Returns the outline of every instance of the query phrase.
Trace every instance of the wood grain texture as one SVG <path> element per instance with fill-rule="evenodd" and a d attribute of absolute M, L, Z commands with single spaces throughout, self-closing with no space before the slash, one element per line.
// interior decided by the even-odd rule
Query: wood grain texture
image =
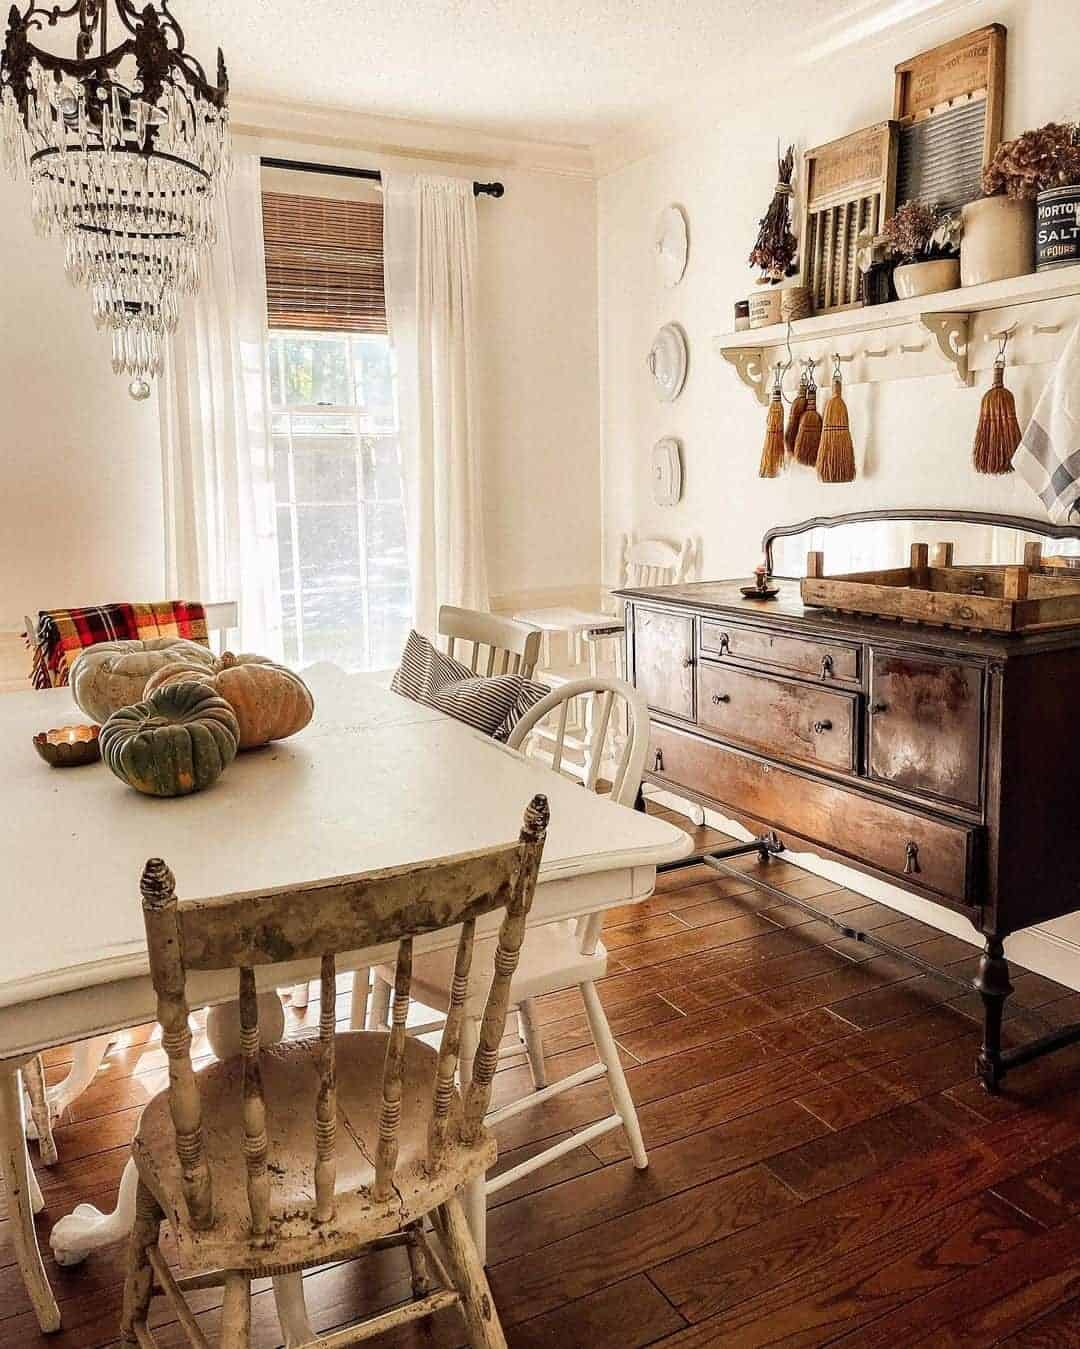
<path fill-rule="evenodd" d="M 620 948 L 635 967 L 597 984 L 621 1047 L 652 1163 L 638 1174 L 618 1132 L 496 1196 L 488 1219 L 489 1283 L 511 1349 L 580 1342 L 603 1349 L 645 1346 L 835 1342 L 847 1349 L 924 1344 L 949 1349 L 992 1343 L 1072 1346 L 1080 1289 L 1080 1053 L 1071 1051 L 1018 1072 L 1003 1097 L 993 1101 L 969 1080 L 979 1037 L 976 1021 L 926 980 L 904 979 L 900 963 L 849 959 L 834 948 L 834 935 L 808 923 L 685 952 L 647 933 Z M 59 1163 L 40 1172 L 49 1222 L 84 1199 L 105 1207 L 148 1083 L 160 1083 L 167 1060 L 147 1030 L 107 1058 L 85 1119 L 58 1121 Z M 112 1349 L 117 1341 L 126 1252 L 118 1246 L 69 1271 L 45 1261 L 65 1323 L 60 1338 L 41 1336 L 19 1279 L 10 1223 L 0 1218 L 0 1343 L 32 1349 Z M 324 1337 L 360 1316 L 383 1312 L 410 1296 L 413 1275 L 405 1248 L 369 1255 L 362 1266 L 334 1265 L 304 1276 L 312 1326 Z M 498 1126 L 502 1167 L 611 1110 L 603 1082 Z M 536 1005 L 550 1043 L 563 1048 L 548 1059 L 553 1079 L 580 1066 L 583 1043 L 578 1004 L 554 993 Z M 422 1334 L 398 1327 L 376 1342 L 394 1349 L 458 1349 L 463 1339 L 460 1317 L 451 1309 L 433 1314 Z M 689 890 L 697 904 L 745 902 L 744 918 L 758 918 L 760 895 L 673 874 L 666 890 L 675 916 Z M 268 1281 L 256 1281 L 251 1300 L 252 1349 L 274 1349 L 281 1342 Z M 637 1062 L 634 1049 L 659 1051 L 661 1034 L 710 1015 L 721 1038 Z M 192 1295 L 195 1319 L 211 1344 L 221 1337 L 222 1290 Z M 510 1060 L 495 1071 L 493 1099 L 503 1101 L 531 1088 L 527 1068 Z M 150 1319 L 161 1349 L 180 1349 L 185 1340 L 175 1318 L 158 1298 Z M 1069 992 L 1033 975 L 1017 975 L 1017 986 L 1044 1005 L 1067 1000 Z M 740 1029 L 727 1011 L 749 1000 L 767 1000 L 776 1016 Z M 849 896 L 874 926 L 906 925 L 909 920 L 863 898 Z M 288 1013 L 288 1037 L 313 1034 L 323 1009 Z M 349 992 L 343 975 L 334 1010 L 341 1027 L 348 1025 Z M 799 871 L 776 868 L 778 888 L 800 889 Z M 895 931 L 916 946 L 925 932 L 914 924 Z M 677 1000 L 696 988 L 701 1003 L 680 1011 Z M 199 1033 L 192 1047 L 198 1065 L 207 1061 Z"/>

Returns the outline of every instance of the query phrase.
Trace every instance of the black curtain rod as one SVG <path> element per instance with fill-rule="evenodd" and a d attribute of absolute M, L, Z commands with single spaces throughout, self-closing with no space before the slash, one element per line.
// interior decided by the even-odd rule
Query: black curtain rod
<path fill-rule="evenodd" d="M 381 181 L 381 174 L 379 170 L 362 169 L 345 166 L 338 166 L 268 157 L 263 157 L 260 162 L 263 167 L 293 171 L 361 179 L 372 181 Z M 501 198 L 505 192 L 505 186 L 499 181 L 486 183 L 474 181 L 473 186 L 474 196 L 485 195 L 495 198 Z"/>

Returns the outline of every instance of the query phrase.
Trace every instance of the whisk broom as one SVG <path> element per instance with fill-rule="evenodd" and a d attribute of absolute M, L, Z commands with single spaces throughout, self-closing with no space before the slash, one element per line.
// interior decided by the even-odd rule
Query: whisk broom
<path fill-rule="evenodd" d="M 780 475 L 784 465 L 785 453 L 785 435 L 781 377 L 782 367 L 778 363 L 767 417 L 765 438 L 759 470 L 759 476 L 763 478 L 774 478 Z"/>
<path fill-rule="evenodd" d="M 807 408 L 808 370 L 804 367 L 800 380 L 798 392 L 790 410 L 784 436 L 786 452 L 790 456 L 794 456 L 796 441 L 800 422 Z"/>
<path fill-rule="evenodd" d="M 817 387 L 815 382 L 813 364 L 808 366 L 808 378 L 805 410 L 800 418 L 794 446 L 794 457 L 799 464 L 810 467 L 816 466 L 822 430 L 822 420 L 817 408 Z"/>
<path fill-rule="evenodd" d="M 983 397 L 973 450 L 973 461 L 976 472 L 989 475 L 1002 475 L 1012 472 L 1012 459 L 1022 438 L 1013 395 L 1004 385 L 1005 351 L 1009 334 L 1004 334 L 994 366 L 992 385 Z"/>
<path fill-rule="evenodd" d="M 822 482 L 841 483 L 853 481 L 856 475 L 853 443 L 850 431 L 848 410 L 842 396 L 842 380 L 839 356 L 835 360 L 832 384 L 832 395 L 826 407 L 817 462 L 818 477 Z"/>

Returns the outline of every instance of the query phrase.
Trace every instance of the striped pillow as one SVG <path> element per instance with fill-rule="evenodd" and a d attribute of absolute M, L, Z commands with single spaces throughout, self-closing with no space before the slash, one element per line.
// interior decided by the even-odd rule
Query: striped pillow
<path fill-rule="evenodd" d="M 440 652 L 429 640 L 414 630 L 409 634 L 398 669 L 391 683 L 392 690 L 406 697 L 433 707 L 494 738 L 505 740 L 521 716 L 547 694 L 547 688 L 516 675 L 477 676 L 467 667 Z"/>

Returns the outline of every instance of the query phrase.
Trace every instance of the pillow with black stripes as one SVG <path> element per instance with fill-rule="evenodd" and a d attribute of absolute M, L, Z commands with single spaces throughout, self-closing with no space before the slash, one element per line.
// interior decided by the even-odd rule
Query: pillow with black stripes
<path fill-rule="evenodd" d="M 407 640 L 399 667 L 390 685 L 394 692 L 433 707 L 496 739 L 506 740 L 519 719 L 550 691 L 544 686 L 512 674 L 478 676 L 464 665 L 441 652 L 426 638 L 412 629 Z"/>

